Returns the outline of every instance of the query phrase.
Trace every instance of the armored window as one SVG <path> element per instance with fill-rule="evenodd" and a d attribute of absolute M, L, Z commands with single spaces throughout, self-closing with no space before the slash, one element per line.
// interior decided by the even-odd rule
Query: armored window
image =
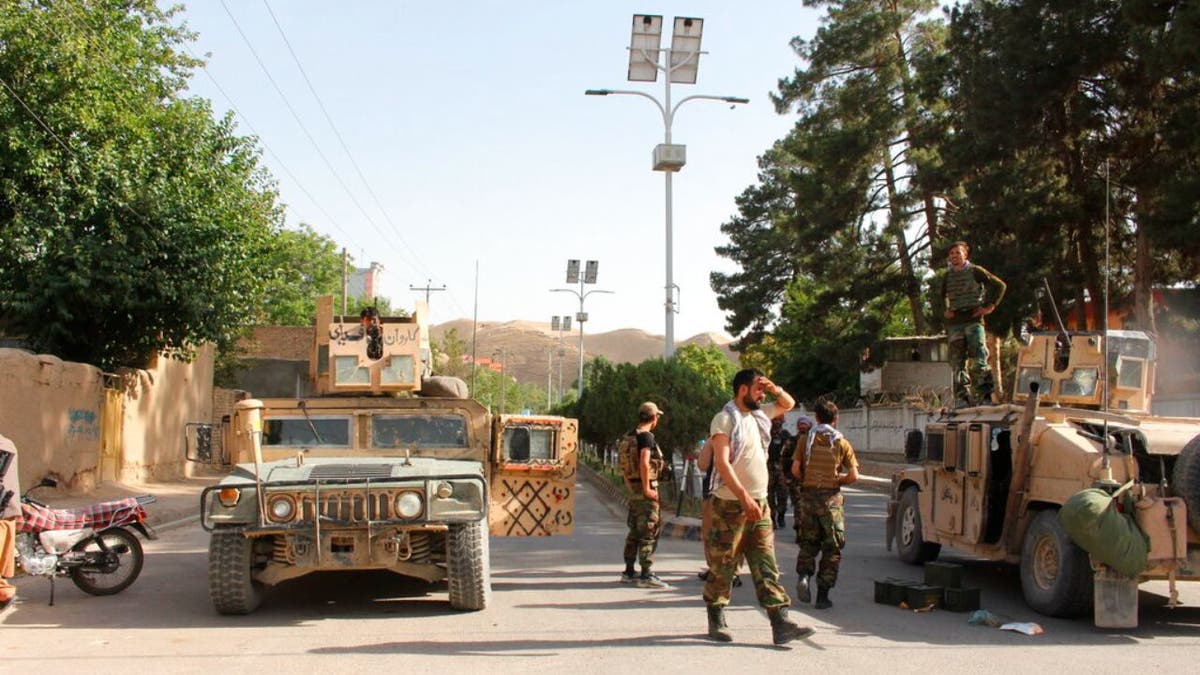
<path fill-rule="evenodd" d="M 372 445 L 376 448 L 459 448 L 468 446 L 467 420 L 462 416 L 457 414 L 412 414 L 408 415 L 376 415 L 372 417 Z"/>
<path fill-rule="evenodd" d="M 503 446 L 503 456 L 506 461 L 513 462 L 526 462 L 538 460 L 554 460 L 554 449 L 556 445 L 556 430 L 552 427 L 540 427 L 524 425 L 505 428 L 502 440 Z"/>
<path fill-rule="evenodd" d="M 263 446 L 306 447 L 349 447 L 350 431 L 350 421 L 349 417 L 315 416 L 305 417 L 274 417 L 264 420 L 263 439 Z"/>
<path fill-rule="evenodd" d="M 1064 379 L 1060 385 L 1060 394 L 1064 396 L 1081 397 L 1092 397 L 1095 393 L 1099 376 L 1098 368 L 1074 368 L 1069 379 Z"/>
<path fill-rule="evenodd" d="M 1020 369 L 1018 374 L 1017 393 L 1024 394 L 1028 394 L 1030 390 L 1030 384 L 1037 381 L 1039 385 L 1039 391 L 1044 394 L 1049 393 L 1051 383 L 1050 379 L 1042 376 L 1042 369 L 1039 367 L 1026 367 Z"/>
<path fill-rule="evenodd" d="M 1139 358 L 1133 358 L 1122 356 L 1117 360 L 1116 371 L 1116 386 L 1120 388 L 1136 389 L 1140 389 L 1143 385 L 1144 360 Z"/>

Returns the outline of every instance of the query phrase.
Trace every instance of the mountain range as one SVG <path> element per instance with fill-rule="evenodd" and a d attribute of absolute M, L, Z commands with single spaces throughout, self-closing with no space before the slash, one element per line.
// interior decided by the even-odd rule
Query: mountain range
<path fill-rule="evenodd" d="M 546 387 L 548 371 L 551 385 L 557 388 L 560 368 L 563 385 L 568 387 L 577 380 L 579 359 L 579 330 L 560 334 L 545 322 L 515 320 L 504 322 L 481 322 L 476 331 L 474 353 L 478 363 L 499 365 L 502 360 L 505 372 L 520 382 Z M 586 359 L 602 356 L 614 363 L 636 363 L 664 355 L 664 337 L 636 329 L 629 328 L 593 334 L 584 333 L 583 346 Z M 465 343 L 468 355 L 472 352 L 472 320 L 456 319 L 430 327 L 431 339 L 443 344 L 446 335 L 452 331 Z M 730 348 L 731 340 L 715 333 L 700 333 L 677 343 L 677 347 L 692 344 L 703 346 L 715 345 L 733 362 L 737 363 L 737 354 Z"/>

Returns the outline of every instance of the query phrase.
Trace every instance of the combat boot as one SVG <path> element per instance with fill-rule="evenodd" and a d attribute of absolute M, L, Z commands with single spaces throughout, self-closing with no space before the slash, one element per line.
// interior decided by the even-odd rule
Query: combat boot
<path fill-rule="evenodd" d="M 788 618 L 787 607 L 775 607 L 767 610 L 772 629 L 773 645 L 783 645 L 797 639 L 809 636 L 815 631 L 812 627 L 799 625 Z"/>
<path fill-rule="evenodd" d="M 810 587 L 810 579 L 809 575 L 801 575 L 797 583 L 797 601 L 804 603 L 810 603 L 812 599 Z"/>
<path fill-rule="evenodd" d="M 814 609 L 827 609 L 832 607 L 833 605 L 828 596 L 830 588 L 826 585 L 818 582 L 817 598 L 814 604 Z"/>
<path fill-rule="evenodd" d="M 712 639 L 719 642 L 732 642 L 733 638 L 732 634 L 729 630 L 725 620 L 724 609 L 722 606 L 711 606 L 707 606 L 708 626 L 708 636 Z"/>

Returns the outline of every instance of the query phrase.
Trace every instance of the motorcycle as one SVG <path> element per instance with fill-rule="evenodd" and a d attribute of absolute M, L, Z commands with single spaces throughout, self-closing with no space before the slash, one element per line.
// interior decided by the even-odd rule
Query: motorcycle
<path fill-rule="evenodd" d="M 98 596 L 120 593 L 136 580 L 143 568 L 144 554 L 141 544 L 130 528 L 139 532 L 148 540 L 157 539 L 157 534 L 145 521 L 147 515 L 144 506 L 157 500 L 152 494 L 99 503 L 76 509 L 54 509 L 29 495 L 38 488 L 58 486 L 54 478 L 45 478 L 21 496 L 22 517 L 19 522 L 16 540 L 16 561 L 20 570 L 29 575 L 47 577 L 51 585 L 49 605 L 54 606 L 54 578 L 68 576 L 81 591 Z"/>

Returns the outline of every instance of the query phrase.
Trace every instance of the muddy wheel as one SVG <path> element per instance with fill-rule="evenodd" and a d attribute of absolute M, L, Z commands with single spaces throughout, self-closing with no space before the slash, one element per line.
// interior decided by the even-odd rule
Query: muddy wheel
<path fill-rule="evenodd" d="M 896 532 L 897 550 L 899 559 L 910 564 L 919 564 L 936 559 L 940 553 L 941 545 L 924 541 L 922 523 L 919 505 L 919 490 L 913 485 L 904 490 L 899 501 Z"/>
<path fill-rule="evenodd" d="M 210 539 L 208 563 L 208 575 L 210 599 L 218 614 L 235 615 L 250 614 L 260 605 L 264 586 L 252 579 L 253 548 L 254 540 L 238 532 L 225 532 L 214 529 Z"/>
<path fill-rule="evenodd" d="M 450 525 L 447 540 L 447 578 L 450 604 L 453 609 L 468 611 L 482 610 L 489 604 L 491 594 L 489 540 L 484 521 Z"/>
<path fill-rule="evenodd" d="M 1020 572 L 1023 595 L 1028 605 L 1041 614 L 1058 617 L 1083 617 L 1093 606 L 1093 575 L 1087 554 L 1071 540 L 1061 526 L 1056 509 L 1039 512 L 1025 534 L 1021 555 Z"/>
<path fill-rule="evenodd" d="M 135 581 L 142 570 L 144 558 L 143 550 L 137 538 L 127 530 L 119 527 L 106 530 L 75 545 L 72 551 L 83 555 L 87 562 L 81 566 L 71 568 L 70 575 L 74 584 L 84 592 L 99 596 L 119 593 Z"/>
<path fill-rule="evenodd" d="M 1187 443 L 1178 456 L 1172 474 L 1172 482 L 1175 494 L 1182 497 L 1187 505 L 1189 525 L 1196 531 L 1200 531 L 1200 434 Z"/>

